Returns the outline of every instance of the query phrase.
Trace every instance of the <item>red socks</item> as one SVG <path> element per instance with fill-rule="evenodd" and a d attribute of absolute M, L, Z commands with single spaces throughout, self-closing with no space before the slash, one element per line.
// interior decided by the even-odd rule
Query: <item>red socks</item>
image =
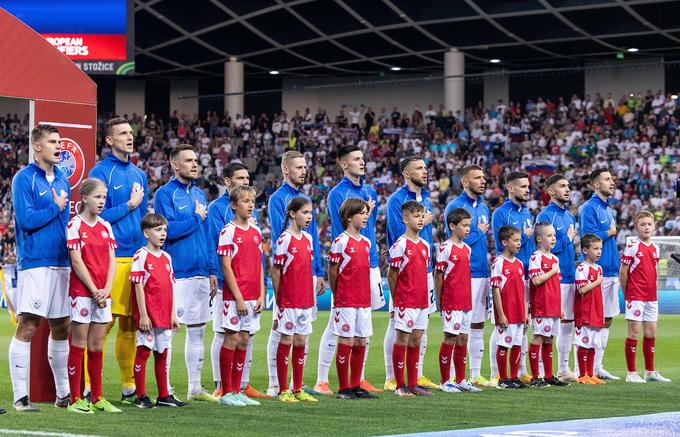
<path fill-rule="evenodd" d="M 350 387 L 355 388 L 360 386 L 364 360 L 366 352 L 366 347 L 354 345 L 352 348 L 351 360 L 350 377 Z"/>
<path fill-rule="evenodd" d="M 530 367 L 533 379 L 536 380 L 539 376 L 539 353 L 541 348 L 541 344 L 534 344 L 532 342 L 529 346 L 529 359 Z"/>
<path fill-rule="evenodd" d="M 515 380 L 518 376 L 518 373 L 520 365 L 521 353 L 521 346 L 516 345 L 511 348 L 510 355 L 510 378 Z"/>
<path fill-rule="evenodd" d="M 443 384 L 449 381 L 450 377 L 450 372 L 451 362 L 454 346 L 442 342 L 440 346 L 439 355 L 439 362 L 441 382 Z"/>
<path fill-rule="evenodd" d="M 594 377 L 594 366 L 595 352 L 595 348 L 590 348 L 592 349 L 588 349 L 587 362 L 588 375 L 592 377 L 593 375 Z"/>
<path fill-rule="evenodd" d="M 413 347 L 409 346 L 407 350 L 406 364 L 408 373 L 408 382 L 407 386 L 410 388 L 414 388 L 417 386 L 418 374 L 418 365 L 420 350 L 420 346 Z"/>
<path fill-rule="evenodd" d="M 456 383 L 459 384 L 465 379 L 466 367 L 467 345 L 456 345 L 454 348 L 453 357 L 455 369 L 455 375 Z"/>
<path fill-rule="evenodd" d="M 134 376 L 136 391 L 136 395 L 138 399 L 142 397 L 146 396 L 146 388 L 145 384 L 146 380 L 146 364 L 152 350 L 144 346 L 137 346 L 134 365 Z"/>
<path fill-rule="evenodd" d="M 279 343 L 277 350 L 276 360 L 277 374 L 278 379 L 279 383 L 279 393 L 288 390 L 288 363 L 289 355 L 291 348 L 292 344 L 285 344 Z"/>
<path fill-rule="evenodd" d="M 583 377 L 587 375 L 588 365 L 588 353 L 589 349 L 579 346 L 577 349 L 577 356 L 579 364 L 578 366 L 579 370 L 579 377 Z"/>
<path fill-rule="evenodd" d="M 168 383 L 167 368 L 167 356 L 168 350 L 166 349 L 161 353 L 154 351 L 155 376 L 158 388 L 158 397 L 163 398 L 168 397 L 169 393 Z"/>
<path fill-rule="evenodd" d="M 238 348 L 234 350 L 233 361 L 231 376 L 231 391 L 234 393 L 239 393 L 241 388 L 241 383 L 247 349 L 238 349 Z"/>
<path fill-rule="evenodd" d="M 637 339 L 626 338 L 625 343 L 625 356 L 627 368 L 628 372 L 636 372 L 636 359 Z M 644 339 L 643 342 L 644 345 Z"/>
<path fill-rule="evenodd" d="M 223 346 L 220 351 L 219 359 L 220 361 L 220 374 L 222 386 L 221 391 L 222 395 L 230 393 L 232 390 L 231 380 L 232 370 L 234 360 L 235 350 L 227 348 Z"/>
<path fill-rule="evenodd" d="M 405 378 L 404 380 L 405 372 L 405 366 L 406 346 L 402 346 L 395 343 L 393 347 L 393 352 L 392 356 L 395 379 L 396 384 L 397 388 L 401 387 L 405 385 Z"/>
<path fill-rule="evenodd" d="M 294 393 L 300 390 L 302 386 L 303 375 L 305 360 L 305 346 L 293 346 L 292 351 L 293 367 L 292 371 L 293 377 L 293 391 Z"/>
<path fill-rule="evenodd" d="M 336 359 L 336 365 L 338 374 L 339 386 L 339 391 L 346 390 L 350 388 L 349 377 L 349 367 L 352 351 L 352 346 L 343 343 L 339 343 L 337 348 Z"/>
<path fill-rule="evenodd" d="M 503 381 L 508 379 L 507 374 L 507 348 L 503 346 L 497 346 L 496 357 L 497 364 L 499 376 L 499 381 Z"/>
<path fill-rule="evenodd" d="M 103 352 L 95 352 L 88 350 L 87 353 L 88 360 L 87 369 L 90 379 L 91 395 L 91 402 L 96 403 L 102 395 L 102 379 L 103 357 Z"/>
<path fill-rule="evenodd" d="M 654 364 L 655 340 L 656 339 L 652 338 L 643 337 L 643 352 L 644 356 L 645 368 L 648 371 L 655 371 Z"/>
<path fill-rule="evenodd" d="M 83 365 L 84 349 L 75 346 L 71 344 L 69 348 L 68 363 L 68 377 L 71 396 L 71 404 L 75 403 L 77 398 L 82 398 L 81 386 L 81 382 Z"/>
<path fill-rule="evenodd" d="M 544 373 L 544 379 L 549 380 L 553 378 L 552 357 L 553 359 L 553 347 L 552 343 L 548 344 L 544 343 L 542 346 L 541 351 L 543 363 Z"/>

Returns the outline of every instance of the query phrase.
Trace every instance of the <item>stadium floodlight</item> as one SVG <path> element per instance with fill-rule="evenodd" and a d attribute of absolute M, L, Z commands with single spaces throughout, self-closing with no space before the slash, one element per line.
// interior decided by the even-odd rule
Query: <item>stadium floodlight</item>
<path fill-rule="evenodd" d="M 627 49 L 627 52 L 634 53 L 639 51 L 639 48 L 633 47 L 631 47 Z"/>
<path fill-rule="evenodd" d="M 489 60 L 490 63 L 500 63 L 501 61 L 501 60 L 497 58 L 494 58 Z"/>
<path fill-rule="evenodd" d="M 402 68 L 397 66 L 394 66 L 390 68 L 392 71 L 401 71 Z"/>
<path fill-rule="evenodd" d="M 676 94 L 672 94 L 671 97 L 671 99 L 676 100 L 678 99 L 678 95 Z"/>
<path fill-rule="evenodd" d="M 280 74 L 279 71 L 275 70 L 273 70 L 269 71 L 269 74 L 272 75 L 276 75 Z"/>

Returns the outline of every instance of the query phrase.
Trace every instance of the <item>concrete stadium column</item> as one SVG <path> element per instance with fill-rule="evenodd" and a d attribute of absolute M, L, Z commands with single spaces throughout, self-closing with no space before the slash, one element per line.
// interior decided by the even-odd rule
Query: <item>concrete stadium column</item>
<path fill-rule="evenodd" d="M 244 64 L 238 61 L 236 57 L 232 57 L 225 64 L 224 86 L 225 94 L 236 93 L 244 93 Z M 236 114 L 244 114 L 244 99 L 243 94 L 237 94 L 235 95 L 225 95 L 224 104 L 224 108 L 232 117 Z"/>
<path fill-rule="evenodd" d="M 453 48 L 446 52 L 444 58 L 444 99 L 445 109 L 455 111 L 459 110 L 464 112 L 465 98 L 465 83 L 464 76 L 465 66 L 464 53 L 460 52 L 457 48 Z"/>

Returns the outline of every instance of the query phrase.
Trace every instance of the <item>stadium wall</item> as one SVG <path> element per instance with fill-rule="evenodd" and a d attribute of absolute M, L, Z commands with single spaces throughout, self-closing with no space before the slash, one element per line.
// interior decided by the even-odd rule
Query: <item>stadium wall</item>
<path fill-rule="evenodd" d="M 128 80 L 119 80 L 116 84 L 115 109 L 116 113 L 121 116 L 125 114 L 132 115 L 131 113 L 144 114 L 145 110 L 145 85 L 144 81 Z"/>
<path fill-rule="evenodd" d="M 23 120 L 24 116 L 29 113 L 29 105 L 28 100 L 24 99 L 19 99 L 4 97 L 0 97 L 0 116 L 4 116 L 9 113 L 12 114 L 17 114 L 20 120 Z"/>
<path fill-rule="evenodd" d="M 605 97 L 607 93 L 612 93 L 613 99 L 618 99 L 621 95 L 640 92 L 644 94 L 648 89 L 654 92 L 665 89 L 665 71 L 662 58 L 645 60 L 643 65 L 636 61 L 611 63 L 595 63 L 587 64 L 587 69 L 585 73 L 585 93 L 593 96 L 598 92 Z"/>
<path fill-rule="evenodd" d="M 170 82 L 170 113 L 176 111 L 180 114 L 186 114 L 190 116 L 198 112 L 198 98 L 190 98 L 180 99 L 180 97 L 193 96 L 198 96 L 199 92 L 199 84 L 198 80 L 175 80 Z"/>
<path fill-rule="evenodd" d="M 509 101 L 509 77 L 501 72 L 494 76 L 491 71 L 488 73 L 492 74 L 484 77 L 483 86 L 484 105 L 487 107 L 496 105 L 501 98 L 506 105 Z"/>

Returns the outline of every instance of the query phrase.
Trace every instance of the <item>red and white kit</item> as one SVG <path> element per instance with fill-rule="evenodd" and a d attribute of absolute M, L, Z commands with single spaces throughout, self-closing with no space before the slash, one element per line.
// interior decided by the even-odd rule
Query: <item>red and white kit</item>
<path fill-rule="evenodd" d="M 67 245 L 69 250 L 77 250 L 81 252 L 81 257 L 97 289 L 103 289 L 106 285 L 110 260 L 109 254 L 111 249 L 117 248 L 117 244 L 113 233 L 110 224 L 99 216 L 93 224 L 87 223 L 80 215 L 76 215 L 70 221 L 67 228 Z M 107 323 L 112 320 L 110 296 L 107 296 L 107 307 L 100 308 L 91 296 L 90 292 L 87 288 L 72 270 L 70 274 L 70 285 L 69 289 L 71 320 L 78 323 Z"/>
<path fill-rule="evenodd" d="M 244 316 L 239 316 L 235 300 L 226 280 L 223 281 L 222 304 L 222 328 L 235 332 L 245 331 L 252 335 L 260 330 L 260 314 L 254 311 L 261 291 L 262 279 L 262 268 L 261 261 L 263 252 L 261 230 L 253 224 L 248 224 L 245 229 L 231 222 L 223 228 L 220 234 L 217 252 L 219 256 L 225 256 L 231 258 L 231 267 L 234 273 L 239 290 L 247 306 L 248 314 Z"/>
<path fill-rule="evenodd" d="M 312 332 L 312 322 L 314 302 L 314 289 L 312 269 L 312 261 L 314 257 L 312 236 L 303 230 L 299 238 L 288 231 L 284 231 L 277 242 L 274 264 L 281 267 L 281 276 L 277 296 L 277 315 L 278 325 L 277 330 L 284 335 L 291 335 L 295 334 L 308 335 Z"/>
<path fill-rule="evenodd" d="M 394 302 L 395 329 L 405 332 L 410 333 L 414 330 L 423 330 L 427 328 L 427 322 L 429 302 L 428 275 L 427 271 L 430 264 L 430 246 L 424 239 L 420 238 L 415 242 L 404 235 L 401 235 L 389 250 L 390 267 L 398 270 L 397 280 L 393 298 Z"/>
<path fill-rule="evenodd" d="M 577 346 L 587 348 L 596 348 L 600 343 L 600 330 L 604 325 L 604 307 L 602 288 L 601 284 L 589 292 L 583 295 L 577 290 L 595 281 L 602 276 L 602 268 L 598 265 L 592 265 L 582 261 L 576 269 L 575 276 L 575 283 L 576 291 L 575 295 L 574 312 L 575 331 L 574 344 Z"/>
<path fill-rule="evenodd" d="M 540 335 L 546 337 L 556 336 L 559 330 L 561 313 L 561 274 L 559 273 L 554 275 L 542 284 L 536 287 L 530 282 L 530 304 L 532 323 L 532 328 L 535 335 Z M 539 251 L 535 251 L 530 260 L 528 274 L 530 278 L 540 276 L 551 271 L 555 265 L 559 267 L 559 260 L 555 255 L 550 253 L 546 254 Z"/>
<path fill-rule="evenodd" d="M 329 263 L 339 264 L 337 280 L 333 296 L 334 300 L 333 317 L 334 334 L 341 337 L 367 337 L 372 336 L 371 307 L 370 259 L 369 254 L 371 246 L 370 240 L 361 235 L 357 238 L 351 236 L 344 231 L 331 244 Z"/>
<path fill-rule="evenodd" d="M 460 247 L 450 240 L 446 240 L 441 244 L 437 253 L 436 264 L 436 270 L 443 272 L 443 278 L 441 303 L 443 331 L 454 335 L 463 334 L 469 334 L 472 315 L 472 289 L 470 271 L 470 264 L 471 248 L 462 241 Z"/>
<path fill-rule="evenodd" d="M 146 309 L 153 328 L 150 332 L 143 332 L 137 329 L 137 346 L 144 346 L 161 353 L 169 346 L 171 338 L 171 323 L 173 307 L 173 288 L 175 281 L 170 255 L 161 250 L 159 255 L 154 255 L 145 248 L 141 248 L 134 254 L 130 276 L 130 282 L 143 284 Z M 133 315 L 138 327 L 140 316 L 136 294 L 133 290 L 131 294 Z"/>
<path fill-rule="evenodd" d="M 659 261 L 659 247 L 654 243 L 645 244 L 635 237 L 626 245 L 621 260 L 622 264 L 629 266 L 627 286 L 624 295 L 626 306 L 625 319 L 635 321 L 658 321 L 657 282 L 657 268 Z"/>
<path fill-rule="evenodd" d="M 523 330 L 526 319 L 525 295 L 524 269 L 521 261 L 517 258 L 510 260 L 501 255 L 496 258 L 492 266 L 490 283 L 491 287 L 499 287 L 503 309 L 508 325 L 505 329 L 497 325 L 496 332 L 499 346 L 509 348 L 522 345 Z M 496 303 L 494 303 L 494 320 L 498 323 L 499 317 Z"/>

